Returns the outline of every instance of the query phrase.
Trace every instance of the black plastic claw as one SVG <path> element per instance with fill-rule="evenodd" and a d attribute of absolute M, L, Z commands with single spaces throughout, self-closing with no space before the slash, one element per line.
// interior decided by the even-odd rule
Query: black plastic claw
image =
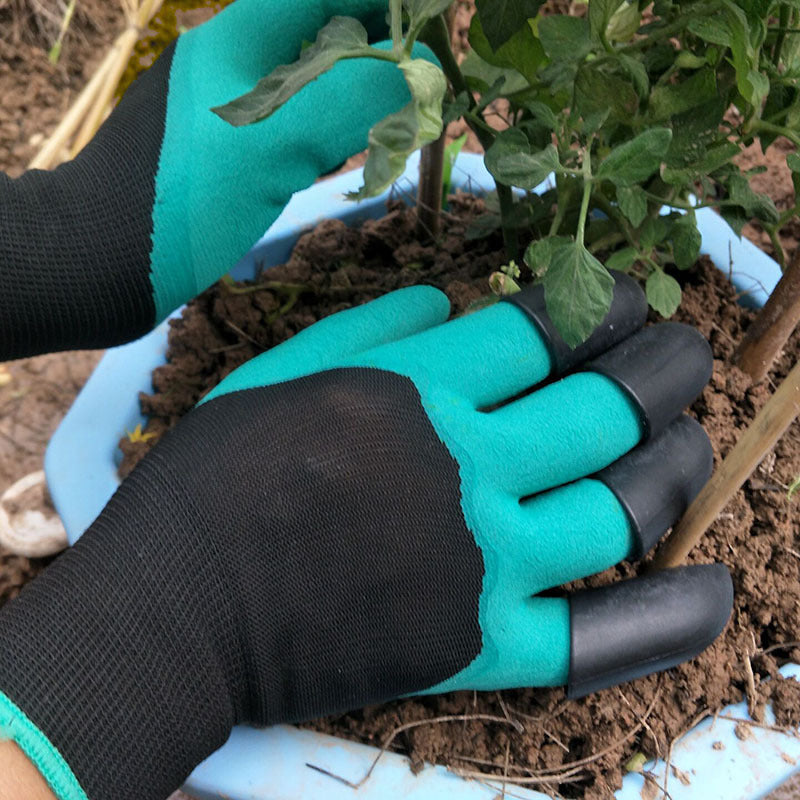
<path fill-rule="evenodd" d="M 713 465 L 713 451 L 707 435 L 699 423 L 683 414 L 657 436 L 627 454 L 594 476 L 608 487 L 615 495 L 628 514 L 636 539 L 632 559 L 640 559 L 655 545 L 667 529 L 677 521 L 711 476 Z"/>
<path fill-rule="evenodd" d="M 733 603 L 733 587 L 727 568 L 721 563 L 680 567 L 570 596 L 571 648 L 568 697 L 575 698 L 658 671 L 670 668 L 697 655 L 714 641 L 729 619 Z"/>
<path fill-rule="evenodd" d="M 586 365 L 586 369 L 606 375 L 626 390 L 640 410 L 646 439 L 654 437 L 670 424 L 700 393 L 712 375 L 713 359 L 709 344 L 695 328 L 679 323 L 661 323 L 641 330 Z"/>
<path fill-rule="evenodd" d="M 614 294 L 611 308 L 601 324 L 584 343 L 573 349 L 566 344 L 556 329 L 545 307 L 544 287 L 540 285 L 528 287 L 503 299 L 520 308 L 538 328 L 548 346 L 553 362 L 555 373 L 561 375 L 604 352 L 640 329 L 645 324 L 647 313 L 647 300 L 642 290 L 634 279 L 623 273 L 611 270 L 615 280 Z"/>

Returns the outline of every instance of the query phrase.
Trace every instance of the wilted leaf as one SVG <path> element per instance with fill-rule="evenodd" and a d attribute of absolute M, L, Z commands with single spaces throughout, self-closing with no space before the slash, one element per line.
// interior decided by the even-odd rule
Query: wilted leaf
<path fill-rule="evenodd" d="M 625 216 L 636 229 L 641 225 L 647 214 L 647 199 L 645 194 L 641 187 L 637 186 L 619 187 L 617 191 L 617 198 L 620 209 Z"/>
<path fill-rule="evenodd" d="M 680 286 L 676 280 L 659 269 L 655 269 L 646 280 L 646 294 L 650 306 L 665 318 L 671 317 L 675 312 L 680 304 L 682 295 Z"/>
<path fill-rule="evenodd" d="M 528 190 L 533 189 L 544 181 L 559 165 L 557 149 L 551 143 L 545 149 L 535 153 L 531 153 L 531 146 L 525 134 L 519 129 L 512 128 L 500 133 L 493 144 L 486 153 L 485 160 L 486 167 L 499 182 Z"/>
<path fill-rule="evenodd" d="M 618 146 L 603 160 L 597 174 L 598 178 L 609 179 L 618 186 L 631 186 L 645 180 L 658 170 L 667 153 L 672 136 L 671 130 L 666 128 L 653 128 Z"/>
<path fill-rule="evenodd" d="M 292 64 L 279 66 L 257 84 L 253 90 L 225 105 L 211 109 L 220 117 L 234 126 L 241 126 L 255 123 L 268 117 L 306 85 L 334 66 L 340 59 L 368 56 L 371 50 L 368 44 L 367 31 L 358 20 L 348 17 L 333 17 L 327 25 L 321 29 L 314 44 L 302 51 L 297 61 Z"/>
<path fill-rule="evenodd" d="M 578 242 L 569 242 L 553 249 L 549 267 L 544 276 L 545 298 L 548 311 L 557 329 L 567 344 L 574 348 L 586 340 L 602 321 L 610 308 L 613 296 L 614 280 L 605 267 Z"/>
<path fill-rule="evenodd" d="M 446 82 L 443 74 L 438 67 L 423 59 L 415 59 L 400 64 L 412 95 L 412 101 L 401 110 L 383 119 L 370 130 L 368 158 L 364 168 L 364 186 L 357 192 L 348 194 L 349 199 L 359 200 L 379 194 L 403 173 L 408 156 L 414 151 L 438 138 L 442 131 L 442 102 L 446 89 Z"/>

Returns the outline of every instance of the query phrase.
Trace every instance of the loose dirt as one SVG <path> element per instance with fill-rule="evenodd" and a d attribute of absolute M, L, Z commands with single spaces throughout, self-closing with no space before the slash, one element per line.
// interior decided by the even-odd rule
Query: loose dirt
<path fill-rule="evenodd" d="M 755 719 L 762 719 L 765 703 L 772 701 L 779 725 L 796 725 L 800 706 L 800 683 L 782 680 L 776 669 L 787 660 L 800 660 L 800 532 L 797 499 L 787 499 L 788 487 L 800 472 L 800 426 L 796 422 L 718 519 L 690 561 L 724 561 L 730 568 L 736 588 L 736 608 L 723 636 L 700 657 L 661 676 L 652 676 L 569 703 L 561 690 L 525 690 L 479 694 L 469 692 L 396 702 L 314 722 L 314 729 L 380 746 L 400 726 L 428 719 L 429 723 L 399 733 L 391 747 L 408 754 L 415 769 L 425 761 L 519 778 L 545 777 L 542 787 L 569 797 L 603 798 L 620 785 L 626 762 L 636 753 L 665 756 L 671 742 L 699 718 L 747 694 Z M 220 380 L 245 361 L 284 340 L 320 318 L 393 289 L 419 282 L 435 284 L 447 293 L 459 314 L 485 294 L 487 275 L 502 263 L 497 237 L 468 243 L 464 233 L 482 208 L 482 201 L 460 195 L 452 204 L 441 241 L 435 245 L 422 245 L 413 238 L 414 214 L 396 205 L 383 220 L 366 222 L 359 231 L 329 220 L 301 238 L 286 265 L 267 270 L 260 283 L 230 287 L 219 283 L 187 307 L 182 318 L 172 323 L 168 363 L 154 371 L 155 393 L 141 396 L 143 410 L 151 417 L 145 431 L 156 435 L 146 443 L 121 442 L 127 472 L 153 443 Z M 796 333 L 766 383 L 754 386 L 729 360 L 753 313 L 737 305 L 735 293 L 721 272 L 702 261 L 684 279 L 685 300 L 676 318 L 697 326 L 711 343 L 715 358 L 713 379 L 691 410 L 711 436 L 717 463 L 729 450 L 800 352 L 800 332 Z M 634 567 L 624 564 L 583 583 L 594 586 L 633 575 Z M 491 723 L 475 719 L 445 725 L 434 721 L 442 715 L 493 715 L 509 722 Z"/>

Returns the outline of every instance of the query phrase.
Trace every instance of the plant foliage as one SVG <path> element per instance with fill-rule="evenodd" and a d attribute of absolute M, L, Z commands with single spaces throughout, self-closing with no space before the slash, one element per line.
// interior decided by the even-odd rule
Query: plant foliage
<path fill-rule="evenodd" d="M 402 171 L 409 153 L 438 138 L 445 124 L 463 116 L 486 148 L 486 166 L 497 181 L 497 195 L 468 234 L 477 238 L 502 228 L 510 261 L 519 257 L 522 243 L 528 280 L 543 281 L 548 309 L 567 342 L 575 346 L 587 337 L 607 312 L 614 283 L 609 267 L 630 272 L 643 279 L 651 307 L 669 317 L 680 303 L 681 289 L 672 272 L 689 268 L 699 256 L 701 242 L 694 213 L 708 205 L 718 210 L 739 235 L 746 222 L 756 220 L 777 243 L 777 233 L 799 209 L 778 210 L 768 196 L 755 192 L 733 158 L 757 137 L 765 150 L 781 135 L 800 145 L 800 2 L 793 0 L 590 0 L 582 15 L 544 14 L 540 0 L 479 0 L 469 34 L 471 50 L 460 66 L 452 51 L 443 15 L 450 3 L 441 0 L 390 0 L 392 49 L 373 48 L 356 20 L 336 17 L 294 64 L 279 67 L 249 94 L 216 111 L 234 124 L 249 124 L 269 115 L 299 89 L 342 58 L 373 57 L 395 61 L 406 77 L 413 101 L 406 108 L 377 124 L 371 133 L 364 185 L 356 199 L 381 193 Z M 507 101 L 509 129 L 497 133 L 488 123 L 490 105 L 501 98 Z M 412 48 L 418 38 L 430 45 L 442 66 L 411 58 Z M 786 159 L 800 190 L 800 157 L 795 152 Z"/>

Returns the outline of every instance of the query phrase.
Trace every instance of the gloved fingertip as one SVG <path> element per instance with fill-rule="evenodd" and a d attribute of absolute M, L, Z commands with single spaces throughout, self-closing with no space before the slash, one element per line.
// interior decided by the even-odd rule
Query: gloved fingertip
<path fill-rule="evenodd" d="M 725 627 L 733 608 L 733 585 L 727 568 L 722 563 L 680 567 L 571 595 L 570 601 L 571 644 L 568 697 L 575 698 L 655 672 L 670 668 L 694 657 L 711 644 Z"/>
<path fill-rule="evenodd" d="M 573 349 L 563 340 L 546 309 L 543 285 L 530 286 L 517 293 L 503 298 L 507 302 L 514 304 L 524 312 L 538 329 L 551 353 L 555 375 L 561 375 L 608 350 L 640 329 L 645 324 L 647 313 L 647 301 L 644 293 L 636 281 L 624 273 L 611 271 L 615 281 L 612 303 L 608 313 L 599 326 L 584 343 Z"/>
<path fill-rule="evenodd" d="M 663 323 L 645 328 L 587 364 L 586 369 L 607 376 L 624 389 L 639 410 L 645 439 L 655 437 L 675 419 L 697 398 L 711 377 L 713 366 L 713 358 L 710 346 L 696 328 L 680 323 Z"/>
<path fill-rule="evenodd" d="M 653 548 L 669 527 L 675 524 L 711 476 L 713 465 L 713 450 L 708 437 L 700 424 L 689 416 L 682 415 L 657 436 L 636 448 L 594 476 L 611 490 L 627 513 L 634 536 L 634 548 L 630 558 L 640 559 Z"/>

